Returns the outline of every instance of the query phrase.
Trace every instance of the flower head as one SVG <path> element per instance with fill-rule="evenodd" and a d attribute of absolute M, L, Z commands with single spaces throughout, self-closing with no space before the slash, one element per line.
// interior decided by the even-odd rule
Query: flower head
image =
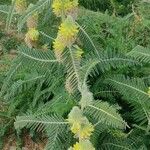
<path fill-rule="evenodd" d="M 71 16 L 68 16 L 65 20 L 61 25 L 59 28 L 58 36 L 62 37 L 63 40 L 66 44 L 67 47 L 68 45 L 73 43 L 74 42 L 79 31 L 78 27 L 75 23 L 75 22 Z"/>
<path fill-rule="evenodd" d="M 26 0 L 16 0 L 15 3 L 15 9 L 18 14 L 22 14 L 26 9 L 27 8 L 27 4 Z M 11 1 L 13 2 L 14 0 Z"/>
<path fill-rule="evenodd" d="M 73 108 L 68 117 L 68 120 L 71 126 L 71 130 L 73 134 L 74 132 L 75 136 L 75 137 L 79 138 L 80 137 L 82 139 L 86 139 L 90 138 L 91 135 L 94 130 L 94 126 L 89 122 L 87 118 L 82 115 L 82 111 L 77 107 L 76 106 L 74 107 Z"/>
<path fill-rule="evenodd" d="M 61 16 L 61 15 L 63 12 L 63 1 L 61 0 L 54 0 L 52 5 L 53 11 L 54 12 L 56 16 Z"/>
<path fill-rule="evenodd" d="M 54 50 L 58 52 L 58 51 L 63 52 L 63 51 L 65 48 L 66 47 L 64 43 L 63 43 L 61 38 L 59 37 L 57 37 L 53 43 L 53 46 Z"/>
<path fill-rule="evenodd" d="M 76 122 L 77 123 L 74 122 L 71 127 L 72 134 L 73 133 L 75 134 L 79 132 L 81 126 L 80 123 Z"/>
<path fill-rule="evenodd" d="M 81 150 L 81 145 L 78 143 L 77 143 L 73 146 L 73 150 Z"/>
<path fill-rule="evenodd" d="M 74 145 L 72 148 L 72 150 L 95 150 L 95 149 L 92 144 L 89 140 L 82 140 L 82 141 L 78 143 L 78 142 L 75 144 Z"/>
<path fill-rule="evenodd" d="M 72 0 L 67 0 L 67 1 L 64 5 L 65 10 L 69 12 L 70 11 L 71 11 L 77 7 L 78 7 L 78 3 L 79 5 L 78 0 L 74 0 L 70 1 Z"/>
<path fill-rule="evenodd" d="M 38 30 L 37 30 L 34 28 L 30 28 L 26 35 L 27 36 L 33 41 L 37 41 L 39 37 L 39 33 Z"/>
<path fill-rule="evenodd" d="M 37 30 L 34 28 L 30 28 L 26 34 L 25 37 L 25 43 L 31 48 L 34 46 L 36 46 L 36 43 L 39 37 L 39 33 L 38 30 Z"/>
<path fill-rule="evenodd" d="M 53 43 L 54 52 L 56 57 L 59 62 L 61 62 L 62 56 L 62 54 L 66 46 L 65 44 L 60 37 L 57 37 Z"/>
<path fill-rule="evenodd" d="M 70 16 L 66 18 L 64 22 L 63 22 L 59 28 L 58 34 L 57 37 L 53 43 L 53 46 L 56 58 L 59 60 L 61 59 L 61 56 L 65 48 L 68 47 L 74 43 L 78 32 L 78 28 L 75 23 L 71 16 Z"/>
<path fill-rule="evenodd" d="M 79 135 L 80 137 L 80 138 L 84 139 L 89 138 L 94 130 L 94 126 L 88 121 L 85 123 L 81 124 L 81 127 L 78 134 L 81 134 Z"/>
<path fill-rule="evenodd" d="M 54 0 L 52 5 L 53 11 L 54 12 L 56 16 L 60 17 L 61 16 L 66 16 L 73 12 L 74 11 L 75 11 L 78 6 L 78 0 Z"/>

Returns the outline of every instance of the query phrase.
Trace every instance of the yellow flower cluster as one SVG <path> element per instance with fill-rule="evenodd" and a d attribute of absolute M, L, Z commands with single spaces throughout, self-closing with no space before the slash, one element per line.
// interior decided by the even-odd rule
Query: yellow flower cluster
<path fill-rule="evenodd" d="M 82 139 L 90 138 L 91 135 L 94 130 L 94 128 L 92 124 L 87 120 L 88 119 L 84 117 L 82 121 L 79 123 L 74 122 L 72 125 L 71 130 L 75 135 L 76 137 L 80 137 Z"/>
<path fill-rule="evenodd" d="M 75 22 L 71 16 L 68 16 L 65 20 L 61 25 L 59 28 L 58 35 L 54 42 L 53 41 L 53 46 L 55 54 L 57 59 L 60 60 L 61 55 L 65 48 L 68 47 L 73 44 L 79 31 L 77 25 L 76 26 Z"/>
<path fill-rule="evenodd" d="M 79 131 L 80 137 L 84 139 L 87 138 L 89 138 L 94 130 L 94 128 L 92 124 L 90 122 L 89 124 L 89 120 L 88 122 L 86 118 L 86 123 L 81 124 L 81 127 Z"/>
<path fill-rule="evenodd" d="M 27 4 L 26 0 L 16 0 L 15 3 L 15 9 L 18 14 L 22 14 L 26 9 L 27 8 Z M 14 0 L 11 1 L 13 2 Z"/>
<path fill-rule="evenodd" d="M 95 149 L 92 144 L 89 140 L 82 140 L 82 141 L 78 143 L 78 142 L 72 147 L 68 149 L 70 150 L 95 150 Z"/>
<path fill-rule="evenodd" d="M 54 0 L 52 5 L 53 11 L 54 12 L 56 16 L 61 16 L 62 12 L 63 14 L 63 8 L 62 10 L 63 6 L 63 0 Z"/>
<path fill-rule="evenodd" d="M 74 107 L 70 113 L 68 117 L 68 120 L 71 125 L 71 130 L 75 135 L 77 138 L 84 139 L 89 139 L 91 135 L 94 130 L 94 126 L 89 122 L 87 118 L 82 115 L 82 110 L 81 112 L 80 108 L 76 107 Z"/>
<path fill-rule="evenodd" d="M 73 20 L 72 17 L 68 17 L 61 25 L 59 28 L 59 33 L 58 31 L 59 36 L 63 37 L 64 40 L 66 44 L 73 42 L 78 32 L 79 31 L 77 26 Z"/>
<path fill-rule="evenodd" d="M 53 43 L 53 47 L 55 52 L 58 52 L 62 53 L 66 46 L 65 43 L 64 43 L 62 38 L 58 36 Z"/>
<path fill-rule="evenodd" d="M 65 15 L 66 16 L 73 12 L 76 8 L 77 10 L 78 4 L 78 0 L 54 0 L 52 5 L 53 11 L 55 14 L 55 15 L 59 17 Z"/>
<path fill-rule="evenodd" d="M 25 41 L 28 46 L 28 47 L 32 48 L 33 47 L 37 47 L 37 42 L 39 38 L 39 33 L 37 29 L 38 23 L 38 13 L 36 12 L 32 13 L 27 19 L 27 25 L 28 31 L 25 38 Z M 31 3 L 28 7 L 28 9 L 32 8 L 34 5 L 32 4 Z"/>
<path fill-rule="evenodd" d="M 34 28 L 30 28 L 26 34 L 25 37 L 25 41 L 27 45 L 31 48 L 34 46 L 35 46 L 36 42 L 37 41 L 39 37 L 39 33 L 38 30 L 37 30 Z"/>
<path fill-rule="evenodd" d="M 34 28 L 30 28 L 26 35 L 28 37 L 33 41 L 37 41 L 39 37 L 39 33 L 38 30 L 37 30 Z"/>

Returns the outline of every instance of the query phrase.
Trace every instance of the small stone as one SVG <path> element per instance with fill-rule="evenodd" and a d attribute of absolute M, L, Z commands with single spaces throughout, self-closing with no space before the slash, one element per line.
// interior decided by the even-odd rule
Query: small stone
<path fill-rule="evenodd" d="M 30 150 L 28 148 L 24 147 L 23 146 L 22 150 Z"/>
<path fill-rule="evenodd" d="M 18 149 L 14 146 L 12 146 L 11 145 L 10 150 L 16 150 Z"/>
<path fill-rule="evenodd" d="M 11 56 L 12 55 L 16 55 L 17 53 L 17 51 L 13 49 L 11 50 L 10 51 Z"/>

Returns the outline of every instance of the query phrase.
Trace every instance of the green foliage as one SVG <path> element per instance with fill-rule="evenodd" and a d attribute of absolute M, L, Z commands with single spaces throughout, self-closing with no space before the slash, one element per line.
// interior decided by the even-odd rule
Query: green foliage
<path fill-rule="evenodd" d="M 98 10 L 103 11 L 103 12 L 107 10 L 111 13 L 113 13 L 115 10 L 115 14 L 116 13 L 120 15 L 125 15 L 129 13 L 130 11 L 131 13 L 132 8 L 131 10 L 131 5 L 136 1 L 134 0 L 104 0 L 106 1 L 101 0 L 97 1 L 98 0 L 80 0 L 81 6 L 82 4 L 85 8 L 90 9 L 95 11 Z"/>
<path fill-rule="evenodd" d="M 11 50 L 15 50 L 19 44 L 19 43 L 16 38 L 9 38 L 11 39 L 7 39 L 4 41 L 3 42 L 4 47 L 7 51 L 8 52 Z"/>
<path fill-rule="evenodd" d="M 148 10 L 147 6 L 142 3 L 137 3 L 134 12 L 124 16 L 126 14 L 132 11 L 131 5 L 134 1 L 130 0 L 118 1 L 96 1 L 92 0 L 87 1 L 81 0 L 80 4 L 95 11 L 80 8 L 79 13 L 79 17 L 77 21 L 80 31 L 76 43 L 83 49 L 84 53 L 82 57 L 78 57 L 77 48 L 75 45 L 65 49 L 63 56 L 63 63 L 59 63 L 54 54 L 52 47 L 52 43 L 57 34 L 53 32 L 58 28 L 59 20 L 55 19 L 50 9 L 51 0 L 43 0 L 35 2 L 23 15 L 18 17 L 12 7 L 6 6 L 10 10 L 7 16 L 7 28 L 9 29 L 14 17 L 18 19 L 17 29 L 24 32 L 26 20 L 36 11 L 40 12 L 40 20 L 45 19 L 45 22 L 40 21 L 39 26 L 42 44 L 49 44 L 48 50 L 43 52 L 41 48 L 29 48 L 23 44 L 19 44 L 13 39 L 8 40 L 5 44 L 7 49 L 18 48 L 17 56 L 11 63 L 10 70 L 7 72 L 5 80 L 1 83 L 4 78 L 0 76 L 1 89 L 0 96 L 0 104 L 3 108 L 0 112 L 1 123 L 0 138 L 4 138 L 9 129 L 14 126 L 13 131 L 23 135 L 22 131 L 26 128 L 31 132 L 43 133 L 47 138 L 46 150 L 65 150 L 75 143 L 75 139 L 70 131 L 70 126 L 67 117 L 73 107 L 81 105 L 84 116 L 87 117 L 94 126 L 94 132 L 90 138 L 96 150 L 148 150 L 150 143 L 149 139 L 150 135 L 150 96 L 148 91 L 150 84 L 148 68 L 150 63 L 149 40 L 148 34 L 150 30 L 148 26 L 149 22 L 149 16 L 144 14 L 144 10 Z M 66 86 L 66 79 L 69 79 L 69 86 L 75 93 L 68 93 Z M 142 15 L 142 21 L 137 23 L 135 12 L 140 18 Z M 109 12 L 102 13 L 95 10 L 99 10 L 104 11 L 109 8 Z M 52 20 L 47 24 L 47 16 L 51 16 Z M 0 7 L 0 12 L 4 13 L 4 7 Z M 108 15 L 115 12 L 117 16 Z M 116 17 L 121 14 L 125 17 Z"/>
<path fill-rule="evenodd" d="M 107 124 L 109 126 L 111 126 L 115 128 L 117 127 L 118 128 L 124 129 L 126 125 L 126 124 L 123 120 L 121 116 L 116 112 L 116 108 L 112 106 L 108 106 L 110 105 L 106 102 L 96 101 L 93 105 L 89 105 L 85 110 L 85 113 L 92 117 L 97 122 L 96 125 L 100 124 L 98 123 Z"/>
<path fill-rule="evenodd" d="M 145 48 L 141 46 L 138 46 L 136 47 L 130 52 L 127 54 L 135 58 L 139 61 L 147 63 L 149 63 L 150 61 L 149 49 L 147 48 Z"/>

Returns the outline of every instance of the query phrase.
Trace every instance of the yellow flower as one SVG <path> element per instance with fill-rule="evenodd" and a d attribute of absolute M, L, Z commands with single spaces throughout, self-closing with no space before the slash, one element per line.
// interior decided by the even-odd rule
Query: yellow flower
<path fill-rule="evenodd" d="M 81 127 L 80 123 L 76 122 L 74 124 L 73 122 L 71 129 L 72 133 L 76 134 L 77 133 L 78 133 Z"/>
<path fill-rule="evenodd" d="M 29 46 L 27 47 L 33 48 L 31 47 L 36 47 L 37 45 L 37 41 L 39 37 L 39 33 L 38 30 L 37 30 L 34 28 L 30 28 L 26 34 L 25 37 L 25 43 Z"/>
<path fill-rule="evenodd" d="M 89 138 L 94 130 L 94 126 L 90 123 L 88 121 L 88 123 L 83 125 L 82 127 L 81 125 L 81 128 L 79 132 L 80 136 L 79 134 L 80 138 L 84 139 Z"/>
<path fill-rule="evenodd" d="M 57 37 L 53 43 L 53 47 L 55 51 L 58 51 L 63 52 L 63 51 L 65 48 L 66 47 L 64 43 L 61 39 L 61 38 L 58 37 L 58 39 Z"/>
<path fill-rule="evenodd" d="M 73 150 L 81 150 L 81 147 L 79 143 L 76 143 L 73 148 Z"/>
<path fill-rule="evenodd" d="M 52 6 L 53 12 L 54 12 L 56 16 L 60 17 L 61 16 L 65 16 L 63 15 L 67 16 L 71 11 L 75 10 L 76 7 L 77 9 L 78 4 L 78 0 L 54 0 Z"/>
<path fill-rule="evenodd" d="M 89 140 L 84 140 L 82 141 L 78 143 L 78 142 L 73 146 L 73 150 L 95 150 L 95 149 L 92 144 Z"/>
<path fill-rule="evenodd" d="M 61 16 L 61 15 L 63 11 L 63 1 L 61 0 L 54 0 L 52 6 L 53 12 L 54 12 L 56 16 Z"/>
<path fill-rule="evenodd" d="M 77 107 L 75 106 L 70 113 L 68 119 L 69 124 L 70 122 L 71 128 L 72 133 L 74 133 L 76 137 L 83 139 L 87 139 L 90 138 L 91 135 L 94 130 L 94 126 L 89 122 L 87 118 L 82 115 L 82 111 Z"/>
<path fill-rule="evenodd" d="M 88 121 L 86 117 L 85 116 L 81 122 L 77 122 L 77 121 L 71 124 L 71 129 L 72 133 L 76 134 L 75 135 L 75 137 L 83 139 L 89 139 L 91 135 L 94 130 L 94 126 Z"/>
<path fill-rule="evenodd" d="M 53 43 L 54 53 L 55 51 L 56 57 L 60 59 L 60 57 L 62 53 L 67 46 L 69 46 L 74 43 L 75 40 L 78 32 L 78 28 L 73 20 L 71 16 L 69 16 L 61 25 L 58 32 L 58 36 L 57 37 Z"/>
<path fill-rule="evenodd" d="M 75 22 L 71 16 L 68 16 L 66 20 L 63 22 L 59 28 L 58 35 L 58 37 L 61 37 L 63 41 L 61 42 L 63 42 L 67 45 L 65 46 L 68 46 L 73 43 L 74 43 L 75 40 L 79 31 L 78 27 L 75 23 Z"/>
<path fill-rule="evenodd" d="M 18 14 L 20 14 L 26 10 L 27 6 L 26 0 L 16 0 L 15 3 L 15 9 Z M 14 0 L 11 1 L 13 2 Z"/>
<path fill-rule="evenodd" d="M 30 40 L 35 41 L 37 41 L 39 37 L 39 34 L 38 30 L 37 30 L 34 28 L 30 28 L 26 35 L 26 37 L 30 38 Z"/>
<path fill-rule="evenodd" d="M 66 46 L 65 44 L 60 37 L 57 37 L 53 43 L 54 52 L 56 57 L 59 62 L 61 62 L 62 58 L 62 54 Z"/>
<path fill-rule="evenodd" d="M 64 6 L 65 10 L 69 12 L 73 10 L 77 7 L 78 7 L 78 3 L 79 5 L 78 0 L 76 0 L 70 1 L 70 0 L 64 4 Z"/>
<path fill-rule="evenodd" d="M 76 36 L 79 31 L 77 26 L 73 20 L 71 16 L 68 16 L 68 17 L 61 25 L 59 29 L 59 34 L 61 35 L 67 39 L 71 39 L 71 38 Z"/>

